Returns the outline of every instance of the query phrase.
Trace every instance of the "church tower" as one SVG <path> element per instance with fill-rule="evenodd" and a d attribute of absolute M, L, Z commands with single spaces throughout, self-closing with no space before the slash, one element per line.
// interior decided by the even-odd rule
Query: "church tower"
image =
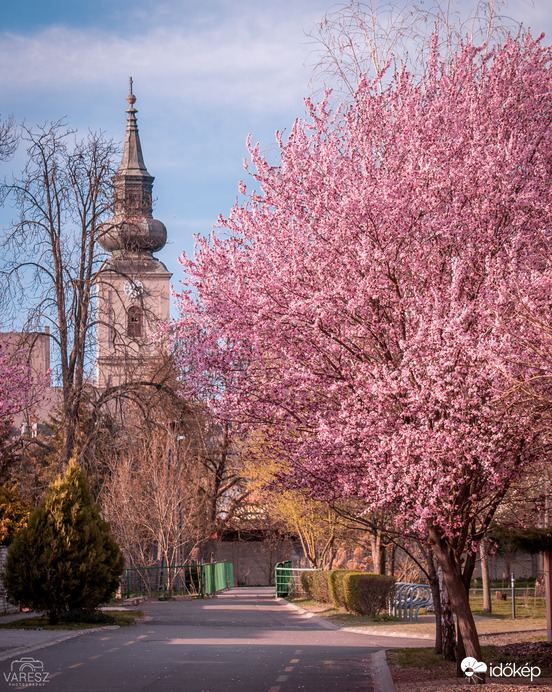
<path fill-rule="evenodd" d="M 164 224 L 152 217 L 152 190 L 154 178 L 148 173 L 143 158 L 136 117 L 135 100 L 131 80 L 128 101 L 126 134 L 121 164 L 114 177 L 114 217 L 100 226 L 99 243 L 110 255 L 104 263 L 97 282 L 98 312 L 96 374 L 98 387 L 115 386 L 151 377 L 155 367 L 168 355 L 162 343 L 151 340 L 160 322 L 168 322 L 170 315 L 170 271 L 152 254 L 164 248 L 167 234 Z"/>

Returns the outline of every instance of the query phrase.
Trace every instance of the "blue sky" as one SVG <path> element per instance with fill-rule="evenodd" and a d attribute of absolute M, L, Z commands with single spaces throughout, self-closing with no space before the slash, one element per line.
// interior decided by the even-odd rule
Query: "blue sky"
<path fill-rule="evenodd" d="M 170 242 L 159 256 L 174 273 L 175 284 L 182 275 L 177 260 L 182 250 L 192 251 L 194 233 L 208 234 L 220 213 L 227 214 L 237 195 L 246 154 L 245 141 L 248 133 L 266 149 L 273 145 L 275 131 L 289 129 L 295 118 L 303 115 L 303 98 L 311 93 L 309 60 L 313 47 L 306 36 L 331 5 L 330 0 L 48 0 L 3 0 L 0 7 L 0 113 L 32 125 L 64 117 L 78 131 L 101 130 L 119 142 L 124 135 L 129 75 L 133 77 L 144 158 L 150 173 L 155 176 L 155 216 L 166 224 Z M 548 0 L 536 0 L 532 6 L 523 0 L 510 2 L 508 13 L 531 28 L 535 36 L 544 30 L 552 42 L 552 9 Z M 23 163 L 23 151 L 9 164 L 3 164 L 4 176 Z M 0 210 L 0 224 L 9 222 L 8 210 Z"/>

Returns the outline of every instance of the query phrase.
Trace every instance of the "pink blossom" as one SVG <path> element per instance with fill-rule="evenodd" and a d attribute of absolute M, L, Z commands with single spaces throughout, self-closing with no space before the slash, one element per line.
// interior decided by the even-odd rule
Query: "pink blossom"
<path fill-rule="evenodd" d="M 404 69 L 382 90 L 361 81 L 353 106 L 333 114 L 325 100 L 317 106 L 307 101 L 308 119 L 295 122 L 287 141 L 277 137 L 280 161 L 274 166 L 251 144 L 248 169 L 255 183 L 246 202 L 236 204 L 209 239 L 198 238 L 194 258 L 181 257 L 186 277 L 179 298 L 181 317 L 173 326 L 185 389 L 210 401 L 219 414 L 248 428 L 261 429 L 286 468 L 286 482 L 327 500 L 353 497 L 370 510 L 387 510 L 421 536 L 432 526 L 459 551 L 473 549 L 509 486 L 539 454 L 535 413 L 499 404 L 511 372 L 512 352 L 524 346 L 505 336 L 504 317 L 511 309 L 516 278 L 540 272 L 533 243 L 551 225 L 550 176 L 552 157 L 550 49 L 528 36 L 508 41 L 487 56 L 467 44 L 449 64 L 434 52 L 427 76 L 415 82 Z"/>

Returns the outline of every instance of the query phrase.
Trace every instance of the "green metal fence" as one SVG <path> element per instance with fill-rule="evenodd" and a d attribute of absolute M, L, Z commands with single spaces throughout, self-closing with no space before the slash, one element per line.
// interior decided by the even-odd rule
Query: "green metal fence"
<path fill-rule="evenodd" d="M 234 581 L 233 574 L 233 563 L 227 562 L 215 562 L 202 565 L 202 586 L 203 590 L 201 595 L 204 596 L 214 594 L 233 586 Z"/>
<path fill-rule="evenodd" d="M 175 595 L 189 595 L 201 598 L 215 594 L 234 585 L 233 563 L 227 562 L 217 562 L 215 563 L 158 567 L 129 568 L 125 570 L 124 581 L 121 586 L 121 593 L 126 594 L 126 598 L 139 595 L 154 596 L 161 598 L 169 598 Z"/>
<path fill-rule="evenodd" d="M 284 597 L 288 596 L 299 597 L 306 597 L 307 595 L 302 586 L 301 581 L 301 573 L 308 571 L 314 571 L 310 568 L 292 568 L 292 561 L 285 561 L 277 564 L 275 570 L 276 597 Z"/>

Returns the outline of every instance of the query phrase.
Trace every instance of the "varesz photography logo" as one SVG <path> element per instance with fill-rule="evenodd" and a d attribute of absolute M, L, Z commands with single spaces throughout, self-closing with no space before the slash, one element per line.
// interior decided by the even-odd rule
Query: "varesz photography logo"
<path fill-rule="evenodd" d="M 537 666 L 531 666 L 528 664 L 521 665 L 514 663 L 487 664 L 483 662 L 479 662 L 475 658 L 467 657 L 462 660 L 461 664 L 461 668 L 465 675 L 472 683 L 488 672 L 490 677 L 503 678 L 530 678 L 532 682 L 535 677 L 539 677 L 541 673 L 541 669 Z"/>
<path fill-rule="evenodd" d="M 27 687 L 36 686 L 42 686 L 46 683 L 50 682 L 48 672 L 44 671 L 44 663 L 31 657 L 23 657 L 19 659 L 12 661 L 9 673 L 3 673 L 4 678 L 10 687 L 18 687 L 23 686 Z"/>

